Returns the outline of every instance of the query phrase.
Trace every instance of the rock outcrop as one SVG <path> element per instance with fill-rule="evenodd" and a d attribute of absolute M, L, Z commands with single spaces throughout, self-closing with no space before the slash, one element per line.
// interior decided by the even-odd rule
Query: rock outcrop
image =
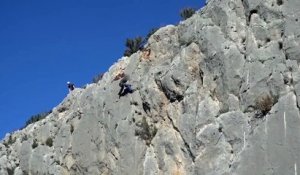
<path fill-rule="evenodd" d="M 207 5 L 190 18 L 181 22 L 176 26 L 171 25 L 161 28 L 151 36 L 144 50 L 127 57 L 123 57 L 115 64 L 110 69 L 97 84 L 90 84 L 84 89 L 75 89 L 43 120 L 30 125 L 24 129 L 8 135 L 0 144 L 0 175 L 49 175 L 97 175 L 101 174 L 130 175 L 152 175 L 157 174 L 180 175 L 297 175 L 300 164 L 300 117 L 299 113 L 300 95 L 300 70 L 299 66 L 300 56 L 300 0 L 210 0 Z M 131 94 L 118 98 L 119 80 L 113 80 L 121 71 L 130 76 L 130 82 L 136 90 Z"/>

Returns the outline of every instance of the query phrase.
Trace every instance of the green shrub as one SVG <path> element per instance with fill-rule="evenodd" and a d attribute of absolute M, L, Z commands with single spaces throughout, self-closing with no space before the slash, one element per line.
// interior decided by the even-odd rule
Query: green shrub
<path fill-rule="evenodd" d="M 51 110 L 47 112 L 44 112 L 31 116 L 29 120 L 26 121 L 26 126 L 28 126 L 30 124 L 34 123 L 43 119 L 47 116 L 53 111 Z"/>
<path fill-rule="evenodd" d="M 11 145 L 11 144 L 15 143 L 16 139 L 15 137 L 12 137 L 12 135 L 10 135 L 7 143 Z"/>
<path fill-rule="evenodd" d="M 140 121 L 138 127 L 135 131 L 135 135 L 138 136 L 143 140 L 145 140 L 147 145 L 149 145 L 156 134 L 157 132 L 157 128 L 154 126 L 149 126 L 149 125 L 145 117 L 143 117 L 141 123 Z"/>
<path fill-rule="evenodd" d="M 143 38 L 139 36 L 140 37 L 138 37 L 131 39 L 127 38 L 125 43 L 126 49 L 124 53 L 124 56 L 130 56 L 134 53 L 142 49 L 143 48 L 143 44 L 144 42 Z"/>
<path fill-rule="evenodd" d="M 32 145 L 32 149 L 36 148 L 38 145 L 37 141 L 38 140 L 34 139 Z"/>
<path fill-rule="evenodd" d="M 53 145 L 53 141 L 52 138 L 49 137 L 46 141 L 45 144 L 50 147 L 54 146 Z"/>
<path fill-rule="evenodd" d="M 3 145 L 6 145 L 4 146 L 8 148 L 9 146 L 10 145 L 11 145 L 16 142 L 16 137 L 12 137 L 12 135 L 9 135 L 9 136 L 8 140 L 3 142 Z"/>
<path fill-rule="evenodd" d="M 195 14 L 196 10 L 193 8 L 185 8 L 181 10 L 180 15 L 183 20 L 185 20 L 189 18 Z"/>
<path fill-rule="evenodd" d="M 277 0 L 277 5 L 280 6 L 283 4 L 283 0 Z"/>
<path fill-rule="evenodd" d="M 70 129 L 71 135 L 74 131 L 74 125 L 72 123 L 70 126 Z"/>
<path fill-rule="evenodd" d="M 25 141 L 29 140 L 28 139 L 28 137 L 29 136 L 26 135 L 22 136 L 22 142 Z"/>
<path fill-rule="evenodd" d="M 65 112 L 63 111 L 69 110 L 67 107 L 63 106 L 60 107 L 56 110 L 60 113 Z"/>
<path fill-rule="evenodd" d="M 263 113 L 261 114 L 266 115 L 271 109 L 274 104 L 274 99 L 271 95 L 267 94 L 268 95 L 264 95 L 257 99 L 256 101 L 256 105 L 257 109 L 258 109 Z"/>

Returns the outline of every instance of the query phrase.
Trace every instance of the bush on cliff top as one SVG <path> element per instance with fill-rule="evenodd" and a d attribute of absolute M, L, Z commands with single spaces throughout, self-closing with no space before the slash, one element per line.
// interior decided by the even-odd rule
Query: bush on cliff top
<path fill-rule="evenodd" d="M 124 56 L 130 56 L 134 53 L 142 49 L 143 47 L 143 43 L 144 41 L 142 37 L 138 36 L 138 37 L 132 39 L 128 38 L 127 38 L 125 43 L 126 49 L 124 53 Z"/>
<path fill-rule="evenodd" d="M 47 116 L 53 111 L 51 109 L 50 111 L 44 112 L 31 116 L 29 120 L 26 121 L 26 126 L 28 126 L 30 124 L 34 123 L 43 119 Z"/>
<path fill-rule="evenodd" d="M 185 20 L 189 18 L 195 14 L 196 10 L 193 8 L 185 8 L 181 10 L 180 15 L 183 20 Z"/>

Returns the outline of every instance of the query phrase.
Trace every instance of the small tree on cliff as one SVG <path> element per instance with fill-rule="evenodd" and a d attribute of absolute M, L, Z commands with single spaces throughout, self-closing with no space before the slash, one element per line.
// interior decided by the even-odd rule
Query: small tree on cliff
<path fill-rule="evenodd" d="M 147 40 L 160 28 L 153 28 L 150 30 L 149 31 L 145 39 L 145 42 L 149 41 Z"/>
<path fill-rule="evenodd" d="M 196 10 L 193 8 L 185 8 L 181 10 L 180 15 L 183 20 L 185 20 L 189 18 L 195 14 Z"/>
<path fill-rule="evenodd" d="M 138 36 L 138 37 L 132 39 L 128 38 L 127 38 L 125 43 L 126 49 L 124 53 L 124 56 L 129 56 L 138 51 L 139 49 L 140 51 L 143 47 L 143 45 L 144 41 L 142 37 Z"/>
<path fill-rule="evenodd" d="M 28 126 L 30 124 L 34 123 L 43 119 L 47 116 L 53 111 L 51 110 L 49 111 L 44 112 L 31 116 L 30 119 L 29 118 L 26 122 L 26 126 Z"/>

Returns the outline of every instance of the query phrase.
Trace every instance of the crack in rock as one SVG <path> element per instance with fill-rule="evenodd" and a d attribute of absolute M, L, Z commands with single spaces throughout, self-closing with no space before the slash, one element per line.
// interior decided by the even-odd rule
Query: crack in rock
<path fill-rule="evenodd" d="M 193 154 L 191 149 L 189 145 L 184 138 L 180 131 L 178 127 L 176 126 L 175 125 L 171 117 L 167 114 L 167 116 L 171 123 L 175 131 L 177 131 L 182 139 L 182 141 L 183 141 L 187 151 L 188 151 L 188 153 L 193 162 L 195 163 L 195 159 L 196 159 L 195 155 Z"/>

